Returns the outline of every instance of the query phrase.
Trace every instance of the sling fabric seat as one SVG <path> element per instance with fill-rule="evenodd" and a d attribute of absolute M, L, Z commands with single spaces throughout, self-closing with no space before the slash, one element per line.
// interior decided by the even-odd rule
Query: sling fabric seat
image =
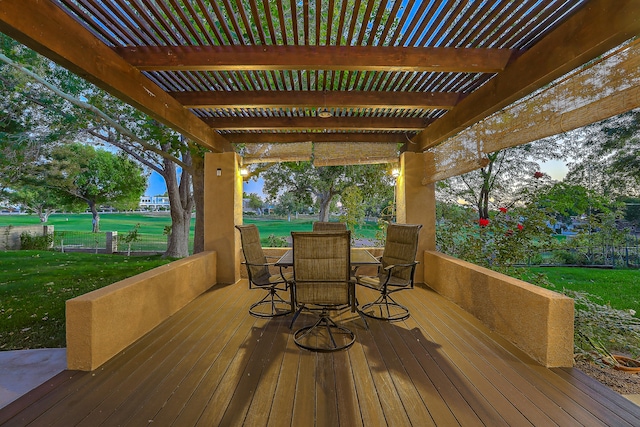
<path fill-rule="evenodd" d="M 390 295 L 398 291 L 413 288 L 415 268 L 418 263 L 416 257 L 419 234 L 422 224 L 389 224 L 383 253 L 377 276 L 357 276 L 356 280 L 359 285 L 379 291 L 381 295 L 374 301 L 364 305 L 360 308 L 361 313 L 369 317 L 392 321 L 399 321 L 408 318 L 410 314 L 408 309 L 394 300 Z"/>
<path fill-rule="evenodd" d="M 240 231 L 241 241 L 247 272 L 250 289 L 262 289 L 268 292 L 261 300 L 251 305 L 249 309 L 250 314 L 259 317 L 268 318 L 288 314 L 292 312 L 292 304 L 288 301 L 284 300 L 278 293 L 278 291 L 287 291 L 293 278 L 292 273 L 285 273 L 281 270 L 279 274 L 272 274 L 269 267 L 275 264 L 268 262 L 261 245 L 260 240 L 259 231 L 255 224 L 249 225 L 236 225 L 236 228 Z"/>
<path fill-rule="evenodd" d="M 291 323 L 291 327 L 302 310 L 307 309 L 320 311 L 320 317 L 314 324 L 301 328 L 294 333 L 294 340 L 297 345 L 308 350 L 324 352 L 346 349 L 354 343 L 355 335 L 352 331 L 338 324 L 330 318 L 329 311 L 348 307 L 355 313 L 355 284 L 350 277 L 350 231 L 328 231 L 326 232 L 292 232 L 293 249 L 294 283 L 295 304 L 299 307 Z"/>
<path fill-rule="evenodd" d="M 345 223 L 339 222 L 327 222 L 317 221 L 313 223 L 313 231 L 346 231 L 347 227 Z"/>

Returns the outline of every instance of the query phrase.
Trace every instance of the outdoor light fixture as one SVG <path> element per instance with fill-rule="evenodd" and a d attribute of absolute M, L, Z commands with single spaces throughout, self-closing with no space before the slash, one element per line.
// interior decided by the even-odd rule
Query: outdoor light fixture
<path fill-rule="evenodd" d="M 333 116 L 333 115 L 328 109 L 324 108 L 320 109 L 319 109 L 317 113 L 317 116 L 321 118 L 329 118 Z"/>
<path fill-rule="evenodd" d="M 221 176 L 222 172 L 221 168 L 217 168 L 216 173 L 217 176 Z"/>
<path fill-rule="evenodd" d="M 248 175 L 249 173 L 248 169 L 243 167 L 243 168 L 240 169 L 240 175 L 244 177 Z"/>
<path fill-rule="evenodd" d="M 399 177 L 400 175 L 400 170 L 397 168 L 393 168 L 391 172 L 391 175 L 395 178 Z"/>

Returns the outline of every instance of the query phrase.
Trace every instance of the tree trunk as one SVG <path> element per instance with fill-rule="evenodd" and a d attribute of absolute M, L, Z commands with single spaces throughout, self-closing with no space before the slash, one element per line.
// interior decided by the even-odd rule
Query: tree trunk
<path fill-rule="evenodd" d="M 100 219 L 95 202 L 89 200 L 88 204 L 92 214 L 92 232 L 94 233 L 98 233 L 99 231 L 99 223 Z"/>
<path fill-rule="evenodd" d="M 195 220 L 194 243 L 194 254 L 204 251 L 204 157 L 198 153 L 192 153 L 192 165 L 194 173 L 192 178 L 193 180 L 193 197 L 195 205 L 196 218 Z"/>
<path fill-rule="evenodd" d="M 319 221 L 325 222 L 329 221 L 330 207 L 331 200 L 334 194 L 330 193 L 321 193 L 317 194 L 318 198 L 318 202 L 320 207 L 319 212 Z"/>
<path fill-rule="evenodd" d="M 181 258 L 189 255 L 189 235 L 191 215 L 193 207 L 193 198 L 191 194 L 191 175 L 183 169 L 181 174 L 181 178 L 179 184 L 176 173 L 176 164 L 167 159 L 163 159 L 163 176 L 166 182 L 168 195 L 170 203 L 170 211 L 172 222 L 171 229 L 168 235 L 168 240 L 167 249 L 164 255 L 166 257 Z M 188 151 L 183 154 L 183 161 L 187 164 L 191 164 L 191 157 Z M 163 149 L 167 150 L 168 146 Z"/>

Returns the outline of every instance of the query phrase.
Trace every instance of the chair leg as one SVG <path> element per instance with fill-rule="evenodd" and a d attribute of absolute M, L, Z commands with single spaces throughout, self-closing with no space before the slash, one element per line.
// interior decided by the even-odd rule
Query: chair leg
<path fill-rule="evenodd" d="M 355 334 L 348 329 L 335 323 L 324 310 L 318 320 L 313 325 L 304 327 L 298 330 L 294 334 L 294 342 L 300 347 L 308 350 L 320 352 L 329 352 L 336 351 L 348 348 L 355 342 Z M 309 336 L 312 332 L 316 332 L 320 329 L 326 329 L 327 336 L 330 341 L 330 346 L 319 346 L 308 344 L 303 341 L 305 337 Z M 343 344 L 338 344 L 333 334 L 339 334 L 346 335 L 346 339 Z"/>
<path fill-rule="evenodd" d="M 295 312 L 291 322 L 289 326 L 289 330 L 290 328 L 291 330 L 294 323 L 300 314 L 301 312 L 305 307 L 303 304 L 299 309 Z"/>
<path fill-rule="evenodd" d="M 272 288 L 262 299 L 250 306 L 249 311 L 250 314 L 256 317 L 263 318 L 269 318 L 286 315 L 291 312 L 291 306 L 290 302 L 285 300 L 278 294 L 278 289 Z M 264 309 L 266 305 L 267 310 Z"/>
<path fill-rule="evenodd" d="M 392 321 L 401 321 L 406 319 L 410 316 L 409 309 L 396 301 L 389 295 L 383 292 L 376 300 L 363 306 L 360 310 L 365 316 L 381 320 Z M 380 311 L 378 316 L 375 311 Z M 373 309 L 372 310 L 368 312 L 369 309 Z"/>

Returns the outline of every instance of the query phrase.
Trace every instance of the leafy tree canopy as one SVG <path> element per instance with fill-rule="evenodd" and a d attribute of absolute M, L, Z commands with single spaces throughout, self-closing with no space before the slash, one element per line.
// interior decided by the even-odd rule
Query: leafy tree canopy
<path fill-rule="evenodd" d="M 268 169 L 261 174 L 264 179 L 264 190 L 271 200 L 276 200 L 279 194 L 292 192 L 300 203 L 304 203 L 314 199 L 319 209 L 319 220 L 324 221 L 328 220 L 332 200 L 343 193 L 346 188 L 356 185 L 365 196 L 373 200 L 384 198 L 389 198 L 389 194 L 393 192 L 392 179 L 388 173 L 386 165 L 360 165 L 316 167 L 310 162 L 291 162 L 278 164 Z"/>

